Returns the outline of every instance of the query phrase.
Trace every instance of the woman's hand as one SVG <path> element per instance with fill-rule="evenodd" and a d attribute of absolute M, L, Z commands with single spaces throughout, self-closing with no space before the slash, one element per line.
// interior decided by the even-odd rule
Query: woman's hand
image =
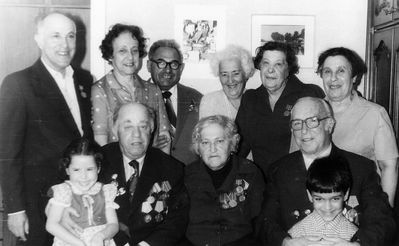
<path fill-rule="evenodd" d="M 95 234 L 90 241 L 90 244 L 87 246 L 104 246 L 104 242 L 105 238 L 104 234 L 100 232 L 99 232 Z"/>

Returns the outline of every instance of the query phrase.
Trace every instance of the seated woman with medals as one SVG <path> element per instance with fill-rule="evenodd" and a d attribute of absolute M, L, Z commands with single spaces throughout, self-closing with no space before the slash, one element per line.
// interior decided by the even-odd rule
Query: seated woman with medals
<path fill-rule="evenodd" d="M 187 228 L 185 245 L 259 245 L 254 236 L 254 222 L 260 212 L 265 185 L 261 170 L 250 161 L 234 154 L 240 138 L 235 123 L 226 116 L 214 115 L 201 119 L 194 128 L 192 136 L 192 149 L 201 158 L 186 167 L 185 182 L 190 199 L 189 223 Z"/>

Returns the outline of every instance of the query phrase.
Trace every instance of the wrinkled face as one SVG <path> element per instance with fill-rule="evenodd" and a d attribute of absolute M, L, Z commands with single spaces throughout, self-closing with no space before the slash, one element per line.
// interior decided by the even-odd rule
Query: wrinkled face
<path fill-rule="evenodd" d="M 213 123 L 203 128 L 201 132 L 201 136 L 198 148 L 199 152 L 201 158 L 208 167 L 212 170 L 218 170 L 225 166 L 230 154 L 233 150 L 234 146 L 234 139 L 229 139 L 226 135 L 225 131 L 221 125 Z"/>
<path fill-rule="evenodd" d="M 326 149 L 330 144 L 330 135 L 334 123 L 331 118 L 327 118 L 319 122 L 319 126 L 309 129 L 304 123 L 301 130 L 292 130 L 295 140 L 299 148 L 304 154 L 311 155 L 316 155 Z M 326 117 L 326 112 L 321 116 L 319 105 L 313 101 L 309 100 L 301 100 L 296 103 L 292 111 L 292 115 L 291 120 L 304 120 L 315 116 L 320 119 Z"/>
<path fill-rule="evenodd" d="M 345 197 L 343 192 L 324 193 L 312 192 L 311 193 L 310 200 L 313 204 L 314 209 L 323 219 L 326 222 L 334 220 L 335 217 L 341 213 L 342 213 L 344 205 L 344 201 Z"/>
<path fill-rule="evenodd" d="M 346 98 L 350 96 L 352 91 L 353 86 L 352 71 L 352 67 L 349 61 L 343 56 L 331 56 L 326 59 L 323 64 L 323 68 L 321 74 L 325 91 L 329 100 L 334 101 L 341 101 Z"/>
<path fill-rule="evenodd" d="M 69 176 L 69 180 L 76 186 L 82 190 L 85 191 L 89 190 L 97 181 L 98 175 L 99 170 L 96 164 L 93 156 L 89 155 L 72 155 L 71 162 L 69 166 L 66 170 L 66 172 Z"/>
<path fill-rule="evenodd" d="M 270 92 L 275 92 L 283 88 L 286 82 L 286 80 L 289 74 L 288 63 L 287 63 L 285 54 L 281 51 L 275 50 L 268 50 L 263 53 L 262 61 L 261 59 L 259 66 L 260 70 L 260 76 L 263 86 Z"/>
<path fill-rule="evenodd" d="M 159 86 L 161 90 L 168 90 L 178 83 L 180 79 L 182 72 L 184 68 L 184 64 L 181 64 L 179 68 L 175 70 L 168 65 L 160 70 L 155 62 L 149 60 L 147 63 L 147 68 L 151 75 L 153 82 Z M 162 60 L 168 62 L 176 61 L 180 63 L 180 57 L 178 52 L 174 48 L 166 47 L 159 47 L 155 52 L 152 59 L 155 61 L 160 61 Z"/>
<path fill-rule="evenodd" d="M 242 68 L 241 63 L 239 59 L 231 59 L 229 60 L 224 60 L 220 62 L 219 67 L 219 78 L 224 92 L 229 99 L 239 99 L 242 95 L 245 88 L 246 81 L 243 69 Z"/>
<path fill-rule="evenodd" d="M 38 33 L 35 35 L 35 39 L 38 46 L 41 50 L 41 56 L 44 61 L 53 69 L 59 72 L 64 72 L 65 68 L 69 66 L 75 53 L 76 45 L 76 28 L 74 22 L 70 19 L 60 14 L 51 14 L 44 19 L 38 29 Z"/>
<path fill-rule="evenodd" d="M 135 73 L 139 70 L 140 65 L 139 48 L 139 44 L 137 40 L 133 37 L 131 33 L 127 32 L 124 32 L 114 39 L 112 43 L 113 49 L 113 54 L 110 60 L 114 69 L 114 71 L 122 76 L 127 76 L 131 75 Z"/>
<path fill-rule="evenodd" d="M 118 137 L 122 153 L 129 158 L 133 160 L 137 159 L 144 156 L 150 142 L 152 131 L 153 126 L 147 114 L 145 107 L 141 105 L 137 104 L 129 105 L 124 106 L 120 109 L 118 119 L 116 123 Z"/>

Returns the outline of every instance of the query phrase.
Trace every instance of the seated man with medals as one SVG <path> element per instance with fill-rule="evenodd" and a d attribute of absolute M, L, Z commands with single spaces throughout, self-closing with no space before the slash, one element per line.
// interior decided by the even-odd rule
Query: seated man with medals
<path fill-rule="evenodd" d="M 223 115 L 215 115 L 201 119 L 194 128 L 192 136 L 192 149 L 201 159 L 187 166 L 185 170 L 185 182 L 190 199 L 189 223 L 187 228 L 185 245 L 260 245 L 253 236 L 253 225 L 260 211 L 265 184 L 262 174 L 255 164 L 248 160 L 237 156 L 233 154 L 236 150 L 239 139 L 236 126 L 232 120 Z"/>
<path fill-rule="evenodd" d="M 118 189 L 118 194 L 115 201 L 120 207 L 117 211 L 118 219 L 120 223 L 120 232 L 113 238 L 117 245 L 138 245 L 143 246 L 176 245 L 183 236 L 187 225 L 189 203 L 183 180 L 184 164 L 158 149 L 151 147 L 151 137 L 154 131 L 154 114 L 151 109 L 139 103 L 129 103 L 121 106 L 114 116 L 114 130 L 118 136 L 119 142 L 111 143 L 101 147 L 105 162 L 101 171 L 100 176 L 105 183 L 114 183 Z"/>

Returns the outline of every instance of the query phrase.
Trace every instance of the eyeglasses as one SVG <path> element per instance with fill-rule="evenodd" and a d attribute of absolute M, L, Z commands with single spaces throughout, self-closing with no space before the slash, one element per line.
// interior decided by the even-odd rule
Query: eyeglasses
<path fill-rule="evenodd" d="M 290 121 L 290 125 L 291 129 L 295 131 L 302 130 L 303 128 L 303 123 L 305 123 L 306 124 L 307 128 L 311 129 L 315 128 L 319 126 L 321 121 L 326 119 L 331 117 L 329 116 L 323 118 L 319 118 L 316 116 L 313 117 L 310 117 L 303 120 L 297 119 L 292 120 Z"/>
<path fill-rule="evenodd" d="M 160 69 L 164 69 L 165 68 L 169 65 L 170 68 L 174 70 L 178 70 L 181 65 L 181 63 L 175 60 L 174 60 L 170 62 L 164 61 L 166 60 L 160 59 L 156 60 L 150 59 L 150 61 L 156 63 L 158 68 Z"/>

